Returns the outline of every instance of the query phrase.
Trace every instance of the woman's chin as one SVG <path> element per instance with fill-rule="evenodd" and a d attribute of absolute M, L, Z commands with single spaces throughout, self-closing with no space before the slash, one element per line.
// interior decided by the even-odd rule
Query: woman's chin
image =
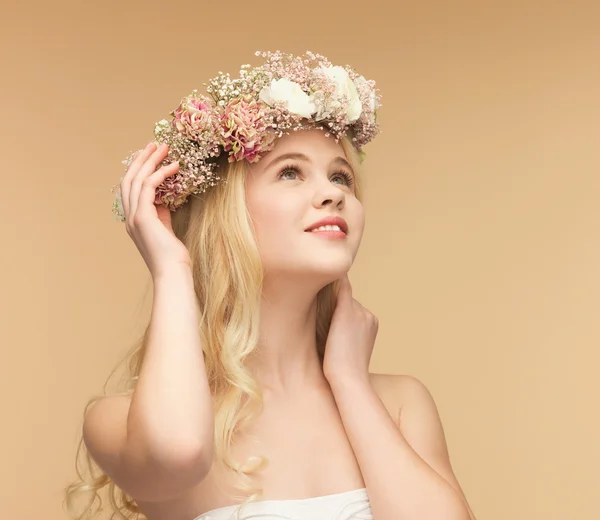
<path fill-rule="evenodd" d="M 327 264 L 323 263 L 314 267 L 312 274 L 316 280 L 320 280 L 321 284 L 326 285 L 343 277 L 350 269 L 352 265 L 352 259 L 348 259 L 348 261 Z"/>
<path fill-rule="evenodd" d="M 339 279 L 346 275 L 352 266 L 354 259 L 348 252 L 342 255 L 320 256 L 318 259 L 310 258 L 304 261 L 296 257 L 293 261 L 286 265 L 286 262 L 278 263 L 278 265 L 271 265 L 266 267 L 266 275 L 268 279 L 272 276 L 280 280 L 287 278 L 291 280 L 301 280 L 303 284 L 312 285 L 316 285 L 322 287 Z"/>

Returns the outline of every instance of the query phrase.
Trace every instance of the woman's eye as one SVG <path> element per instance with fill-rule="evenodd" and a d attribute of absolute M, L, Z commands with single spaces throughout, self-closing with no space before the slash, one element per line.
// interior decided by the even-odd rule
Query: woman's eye
<path fill-rule="evenodd" d="M 335 173 L 332 179 L 339 178 L 341 178 L 346 185 L 350 187 L 353 183 L 353 179 L 351 175 L 343 171 L 342 171 Z"/>
<path fill-rule="evenodd" d="M 290 174 L 297 175 L 297 169 L 293 167 L 286 167 L 280 172 L 280 176 L 281 178 L 285 178 L 286 175 Z"/>
<path fill-rule="evenodd" d="M 291 174 L 297 176 L 299 172 L 299 167 L 294 165 L 295 166 L 289 166 L 282 169 L 279 173 L 279 178 L 285 179 L 284 178 L 289 174 Z M 287 177 L 288 179 L 292 179 L 294 177 Z"/>

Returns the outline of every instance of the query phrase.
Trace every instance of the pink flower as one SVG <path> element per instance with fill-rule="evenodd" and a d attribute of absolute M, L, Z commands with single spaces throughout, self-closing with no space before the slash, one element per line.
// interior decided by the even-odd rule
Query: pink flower
<path fill-rule="evenodd" d="M 178 108 L 171 113 L 174 118 L 172 122 L 173 125 L 179 133 L 186 135 L 192 139 L 196 139 L 208 131 L 214 133 L 218 124 L 217 120 L 214 116 L 214 106 L 211 100 L 203 96 L 196 96 L 194 90 L 193 93 L 182 100 Z"/>
<path fill-rule="evenodd" d="M 232 101 L 226 106 L 221 117 L 221 127 L 224 150 L 231 152 L 227 161 L 232 162 L 246 158 L 250 163 L 258 161 L 264 154 L 272 148 L 276 136 L 275 132 L 271 131 L 272 118 L 260 102 L 258 102 L 250 96 L 243 96 Z"/>

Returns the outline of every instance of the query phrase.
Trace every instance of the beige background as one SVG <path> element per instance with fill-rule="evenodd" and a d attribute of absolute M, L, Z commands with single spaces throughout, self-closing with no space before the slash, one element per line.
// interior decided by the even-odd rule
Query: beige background
<path fill-rule="evenodd" d="M 96 393 L 142 329 L 149 309 L 147 269 L 122 225 L 112 220 L 110 187 L 120 179 L 124 155 L 151 140 L 153 123 L 169 114 L 182 97 L 222 70 L 236 75 L 242 62 L 257 64 L 253 51 L 260 49 L 323 53 L 335 64 L 349 63 L 382 89 L 381 135 L 368 146 L 367 226 L 361 250 L 351 274 L 356 298 L 380 318 L 380 330 L 371 368 L 374 372 L 409 373 L 421 379 L 433 393 L 441 414 L 455 471 L 479 520 L 534 519 L 553 520 L 598 518 L 599 478 L 598 360 L 600 292 L 599 198 L 600 84 L 600 5 L 597 1 L 393 2 L 334 3 L 324 2 L 34 2 L 4 5 L 0 23 L 2 88 L 2 309 L 0 518 L 63 520 L 61 488 L 74 477 L 74 458 L 85 402 Z"/>

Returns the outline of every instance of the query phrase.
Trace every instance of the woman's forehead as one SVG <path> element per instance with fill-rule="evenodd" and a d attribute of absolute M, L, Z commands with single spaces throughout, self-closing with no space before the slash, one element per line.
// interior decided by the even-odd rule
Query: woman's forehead
<path fill-rule="evenodd" d="M 301 153 L 308 156 L 317 158 L 322 157 L 326 158 L 339 155 L 345 156 L 344 150 L 340 143 L 335 141 L 335 139 L 332 135 L 326 136 L 326 131 L 317 129 L 308 129 L 294 132 L 288 135 L 285 135 L 277 139 L 273 149 L 263 156 L 256 164 L 266 165 L 274 158 L 282 154 L 293 153 Z"/>

